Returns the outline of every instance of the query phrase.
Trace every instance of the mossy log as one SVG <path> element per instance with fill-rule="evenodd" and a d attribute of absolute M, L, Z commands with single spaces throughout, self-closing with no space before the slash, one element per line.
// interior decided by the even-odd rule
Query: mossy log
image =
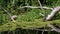
<path fill-rule="evenodd" d="M 0 26 L 0 32 L 5 31 L 10 31 L 8 30 L 12 31 L 18 28 L 26 29 L 30 29 L 41 28 L 45 26 L 50 23 L 55 23 L 59 24 L 58 26 L 60 26 L 60 24 L 60 20 L 49 21 L 45 22 L 41 22 L 41 20 L 37 20 L 33 22 L 23 22 L 25 21 L 21 22 L 14 23 L 10 21 L 11 22 L 1 25 Z"/>

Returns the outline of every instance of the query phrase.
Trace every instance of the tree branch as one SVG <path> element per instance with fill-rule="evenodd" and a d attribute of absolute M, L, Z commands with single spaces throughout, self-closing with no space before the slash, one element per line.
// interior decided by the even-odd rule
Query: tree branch
<path fill-rule="evenodd" d="M 59 11 L 60 10 L 60 6 L 55 7 L 51 12 L 50 15 L 48 15 L 45 19 L 45 21 L 51 20 Z"/>
<path fill-rule="evenodd" d="M 34 8 L 41 8 L 42 9 L 43 8 L 43 9 L 50 9 L 50 10 L 53 10 L 53 8 L 45 7 L 45 6 L 41 7 L 39 5 L 38 7 L 35 6 L 23 6 L 23 7 L 20 7 L 20 8 L 31 8 L 34 9 Z M 44 14 L 40 13 L 40 15 L 45 16 Z M 19 8 L 18 8 L 19 9 Z"/>
<path fill-rule="evenodd" d="M 0 8 L 3 9 L 9 16 L 13 22 L 17 22 L 13 19 L 17 17 L 18 16 L 14 15 L 12 16 L 7 10 L 2 7 Z"/>
<path fill-rule="evenodd" d="M 50 25 L 52 24 L 47 24 L 47 26 L 51 27 L 53 31 L 60 32 L 60 29 L 55 27 L 56 26 Z"/>
<path fill-rule="evenodd" d="M 40 6 L 23 6 L 21 7 L 20 5 L 20 8 L 33 8 L 31 9 L 37 8 L 41 8 Z M 48 9 L 53 10 L 53 8 L 47 7 L 45 6 L 41 7 L 44 9 Z M 18 9 L 19 9 L 19 8 L 18 7 Z"/>
<path fill-rule="evenodd" d="M 46 25 L 52 29 L 42 29 L 38 28 L 40 29 L 36 28 L 38 29 L 34 28 L 36 29 L 29 28 L 29 30 L 33 30 L 44 31 L 55 31 L 60 33 L 60 29 L 55 27 L 56 26 L 50 25 L 52 24 L 48 24 Z"/>
<path fill-rule="evenodd" d="M 38 2 L 42 10 L 43 10 L 42 4 L 41 4 L 40 0 L 38 0 Z"/>

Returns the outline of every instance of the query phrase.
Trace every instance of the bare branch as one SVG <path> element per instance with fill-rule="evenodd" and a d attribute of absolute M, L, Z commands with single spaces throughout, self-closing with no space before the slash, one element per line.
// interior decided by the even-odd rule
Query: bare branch
<path fill-rule="evenodd" d="M 44 17 L 45 15 L 41 13 L 39 14 Z"/>
<path fill-rule="evenodd" d="M 36 28 L 38 29 L 34 28 L 36 29 L 29 28 L 29 30 L 33 30 L 44 31 L 55 31 L 60 33 L 60 29 L 55 27 L 56 26 L 50 25 L 52 24 L 48 24 L 46 25 L 52 29 L 42 29 L 38 28 L 40 29 Z"/>
<path fill-rule="evenodd" d="M 3 9 L 9 16 L 13 22 L 17 22 L 13 19 L 17 17 L 16 15 L 14 16 L 11 15 L 7 10 L 2 7 L 0 8 Z"/>
<path fill-rule="evenodd" d="M 39 6 L 38 7 L 34 6 L 24 6 L 19 8 L 34 8 L 32 9 L 36 8 L 40 8 L 43 9 L 41 8 L 45 9 L 48 9 L 53 10 L 53 8 L 51 8 L 43 6 L 42 8 Z M 40 15 L 45 16 L 44 14 L 40 13 Z"/>
<path fill-rule="evenodd" d="M 43 31 L 55 31 L 60 33 L 60 28 L 59 30 L 53 29 L 29 29 L 27 30 L 32 30 Z"/>
<path fill-rule="evenodd" d="M 60 6 L 59 6 L 55 8 L 54 8 L 50 14 L 50 15 L 47 16 L 45 20 L 46 21 L 50 20 L 59 12 L 60 8 Z"/>
<path fill-rule="evenodd" d="M 11 18 L 11 15 L 7 10 L 2 7 L 2 8 Z"/>
<path fill-rule="evenodd" d="M 11 16 L 11 20 L 14 22 L 16 22 L 14 19 L 18 17 L 16 15 L 12 15 L 14 16 Z"/>
<path fill-rule="evenodd" d="M 24 6 L 19 8 L 33 8 L 31 9 L 37 8 L 41 8 L 40 6 Z M 42 7 L 44 9 L 48 9 L 53 10 L 53 8 L 49 8 L 49 7 L 44 6 Z"/>
<path fill-rule="evenodd" d="M 38 0 L 38 2 L 42 10 L 43 10 L 42 4 L 41 4 L 40 0 Z"/>
<path fill-rule="evenodd" d="M 56 26 L 54 26 L 50 24 L 47 25 L 52 28 L 53 31 L 60 32 L 60 29 L 55 27 Z"/>

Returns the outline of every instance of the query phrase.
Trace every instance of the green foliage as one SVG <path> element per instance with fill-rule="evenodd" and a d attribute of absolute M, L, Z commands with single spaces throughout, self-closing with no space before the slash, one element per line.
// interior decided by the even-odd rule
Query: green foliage
<path fill-rule="evenodd" d="M 0 6 L 7 10 L 11 15 L 17 15 L 19 17 L 16 19 L 16 23 L 12 22 L 10 19 L 8 14 L 2 10 L 0 10 L 0 32 L 5 31 L 10 31 L 8 30 L 12 31 L 18 28 L 26 29 L 30 29 L 30 28 L 34 29 L 37 28 L 41 28 L 45 26 L 47 25 L 45 24 L 50 24 L 48 23 L 55 24 L 56 26 L 60 26 L 60 18 L 60 14 L 58 14 L 52 19 L 56 19 L 56 20 L 44 22 L 42 22 L 42 18 L 44 18 L 39 14 L 42 13 L 43 13 L 43 11 L 39 9 L 32 9 L 26 8 L 20 9 L 22 8 L 19 9 L 20 6 L 23 6 L 21 7 L 26 6 L 39 6 L 39 4 L 37 0 L 0 0 Z M 45 0 L 47 1 L 44 0 L 43 2 L 43 6 L 47 6 L 52 7 L 60 6 L 60 3 L 59 5 L 60 1 L 60 0 Z M 45 12 L 44 16 L 46 13 L 46 15 L 50 14 L 50 11 L 52 10 L 43 10 L 45 11 L 44 14 Z M 57 20 L 58 18 L 59 20 Z"/>
<path fill-rule="evenodd" d="M 28 12 L 24 14 L 19 16 L 18 19 L 18 20 L 27 21 L 34 21 L 34 19 L 37 19 L 41 18 L 40 12 L 41 11 L 37 9 L 33 9 Z"/>
<path fill-rule="evenodd" d="M 8 15 L 4 14 L 0 14 L 0 25 L 4 24 L 2 23 L 7 23 L 8 21 Z"/>
<path fill-rule="evenodd" d="M 59 13 L 55 15 L 53 19 L 57 19 L 55 20 L 60 19 L 60 13 Z"/>

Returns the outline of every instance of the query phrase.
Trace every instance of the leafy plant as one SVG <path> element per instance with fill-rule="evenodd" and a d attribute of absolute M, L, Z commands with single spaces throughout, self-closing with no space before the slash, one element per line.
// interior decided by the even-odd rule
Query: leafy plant
<path fill-rule="evenodd" d="M 34 19 L 36 19 L 41 18 L 40 11 L 38 9 L 34 10 L 36 9 L 32 9 L 32 10 L 20 16 L 18 19 L 24 21 L 34 21 Z"/>

